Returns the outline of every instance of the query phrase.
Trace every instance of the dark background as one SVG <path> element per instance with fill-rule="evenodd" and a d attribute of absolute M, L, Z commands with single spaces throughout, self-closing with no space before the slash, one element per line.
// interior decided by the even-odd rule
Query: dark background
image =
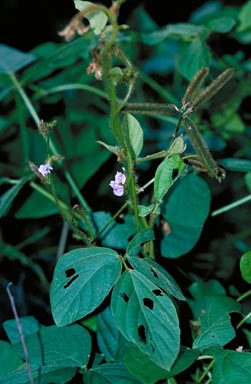
<path fill-rule="evenodd" d="M 40 44 L 48 41 L 61 42 L 62 38 L 58 36 L 58 32 L 67 24 L 70 19 L 76 12 L 73 0 L 1 0 L 0 5 L 0 43 L 6 44 L 24 51 L 28 51 Z M 188 1 L 182 0 L 169 1 L 165 0 L 128 0 L 121 6 L 120 18 L 120 22 L 125 23 L 135 8 L 140 5 L 146 9 L 159 26 L 165 25 L 169 23 L 182 22 L 188 21 L 192 12 L 207 2 L 200 0 L 192 0 Z M 221 0 L 222 5 L 242 6 L 245 2 L 240 0 Z M 111 0 L 93 1 L 93 2 L 103 4 L 109 6 L 112 2 Z"/>

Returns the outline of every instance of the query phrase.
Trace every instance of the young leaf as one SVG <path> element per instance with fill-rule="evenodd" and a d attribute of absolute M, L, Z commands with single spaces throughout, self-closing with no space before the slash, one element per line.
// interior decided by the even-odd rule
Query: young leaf
<path fill-rule="evenodd" d="M 139 253 L 140 247 L 141 244 L 148 241 L 153 240 L 154 240 L 154 233 L 152 229 L 148 228 L 146 229 L 144 229 L 135 235 L 134 237 L 129 243 L 127 247 L 126 252 L 128 256 L 135 256 Z"/>
<path fill-rule="evenodd" d="M 171 295 L 177 299 L 186 301 L 184 296 L 178 285 L 169 273 L 161 266 L 157 263 L 152 260 L 144 258 L 145 259 L 141 259 L 137 257 L 129 257 L 128 259 L 133 268 L 138 271 L 168 294 Z"/>
<path fill-rule="evenodd" d="M 182 174 L 186 167 L 182 160 L 177 153 L 173 155 L 173 156 L 164 160 L 158 167 L 155 174 L 154 189 L 154 195 L 157 200 L 161 200 L 178 177 Z M 175 177 L 174 174 L 178 174 Z"/>
<path fill-rule="evenodd" d="M 240 268 L 243 279 L 249 283 L 250 285 L 251 283 L 251 251 L 249 251 L 242 255 L 240 262 Z"/>
<path fill-rule="evenodd" d="M 111 308 L 113 316 L 119 329 L 126 339 L 133 342 L 159 366 L 165 369 L 170 370 L 178 354 L 180 346 L 180 335 L 179 322 L 175 307 L 170 298 L 148 279 L 136 270 L 130 270 L 124 272 L 117 283 L 112 293 Z"/>
<path fill-rule="evenodd" d="M 161 252 L 163 257 L 170 258 L 176 258 L 190 251 L 194 247 L 200 236 L 206 219 L 209 213 L 210 203 L 210 191 L 206 182 L 201 178 L 193 174 L 189 174 L 184 178 L 174 190 L 167 201 L 163 215 L 170 228 L 170 232 L 167 236 L 164 232 L 164 238 L 161 244 Z"/>
<path fill-rule="evenodd" d="M 77 249 L 69 252 L 63 255 L 58 262 L 55 269 L 51 286 L 50 295 L 52 312 L 55 323 L 59 326 L 63 326 L 69 324 L 82 318 L 98 307 L 109 293 L 116 281 L 121 271 L 121 262 L 117 253 L 111 249 L 99 247 L 93 247 L 95 248 Z"/>
<path fill-rule="evenodd" d="M 14 48 L 1 44 L 0 45 L 0 73 L 3 74 L 11 74 L 23 68 L 38 58 L 36 55 L 22 52 Z"/>
<path fill-rule="evenodd" d="M 135 117 L 129 113 L 124 116 L 122 123 L 123 131 L 126 143 L 133 157 L 136 158 L 138 157 L 142 149 L 143 145 L 143 131 L 139 123 Z"/>
<path fill-rule="evenodd" d="M 14 199 L 19 192 L 27 181 L 31 179 L 33 176 L 34 175 L 30 175 L 23 178 L 16 184 L 12 187 L 0 197 L 0 219 L 4 214 L 6 210 L 7 210 Z"/>
<path fill-rule="evenodd" d="M 228 297 L 220 296 L 205 296 L 204 299 L 202 313 L 200 317 L 201 325 L 201 333 L 196 339 L 193 344 L 193 348 L 197 348 L 202 350 L 212 345 L 218 345 L 223 346 L 233 339 L 235 337 L 235 333 L 234 329 L 231 324 L 230 319 L 229 312 L 240 312 L 240 305 L 234 300 Z"/>
<path fill-rule="evenodd" d="M 25 341 L 29 357 L 30 363 L 33 367 L 37 367 L 54 365 L 58 367 L 76 367 L 85 368 L 89 360 L 91 349 L 91 337 L 87 330 L 83 327 L 77 324 L 74 324 L 69 326 L 59 328 L 54 325 L 41 328 L 41 330 L 26 337 Z M 22 343 L 20 342 L 14 346 L 15 350 L 25 359 Z"/>
<path fill-rule="evenodd" d="M 107 24 L 108 16 L 101 10 L 96 9 L 98 10 L 93 10 L 89 12 L 88 12 L 83 16 L 89 21 L 90 25 L 93 30 L 95 34 L 99 35 Z M 95 4 L 91 2 L 87 1 L 78 0 L 74 0 L 75 6 L 79 11 L 81 11 Z"/>
<path fill-rule="evenodd" d="M 111 364 L 103 364 L 90 370 L 85 373 L 84 378 L 84 383 L 89 384 L 140 384 L 140 382 L 128 372 L 124 363 L 115 363 Z"/>
<path fill-rule="evenodd" d="M 111 313 L 110 307 L 107 307 L 105 310 L 98 314 L 97 319 L 97 340 L 100 351 L 104 354 L 109 361 L 123 361 L 124 352 L 127 342 L 118 329 L 115 323 Z"/>
<path fill-rule="evenodd" d="M 216 347 L 217 348 L 209 348 L 206 352 L 214 355 L 215 361 L 213 368 L 212 377 L 212 382 L 215 384 L 246 384 L 251 382 L 251 354 L 247 352 L 239 352 L 228 350 L 221 349 Z"/>
<path fill-rule="evenodd" d="M 6 341 L 0 340 L 0 359 L 1 363 L 0 368 L 0 380 L 1 382 L 1 377 L 7 375 L 8 373 L 13 371 L 19 367 L 23 364 L 23 360 L 20 357 L 15 351 L 12 345 Z"/>
<path fill-rule="evenodd" d="M 186 347 L 181 346 L 179 354 L 171 370 L 172 371 L 167 371 L 153 363 L 149 356 L 145 354 L 133 343 L 129 343 L 126 348 L 125 355 L 125 363 L 128 370 L 144 384 L 154 384 L 158 381 L 165 378 L 169 378 L 174 376 L 185 370 L 192 365 L 199 355 L 199 351 L 193 350 Z"/>

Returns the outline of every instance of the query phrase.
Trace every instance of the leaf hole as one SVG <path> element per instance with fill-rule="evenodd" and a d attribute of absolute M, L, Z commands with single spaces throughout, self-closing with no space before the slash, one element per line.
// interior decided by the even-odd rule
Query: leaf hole
<path fill-rule="evenodd" d="M 175 179 L 178 175 L 179 172 L 178 169 L 173 169 L 172 174 L 172 179 Z"/>
<path fill-rule="evenodd" d="M 66 277 L 68 278 L 74 275 L 76 272 L 74 268 L 69 268 L 71 269 L 67 269 L 65 272 Z"/>
<path fill-rule="evenodd" d="M 122 292 L 119 294 L 122 299 L 126 302 L 129 302 L 129 298 L 125 292 Z"/>
<path fill-rule="evenodd" d="M 79 276 L 78 274 L 76 275 L 71 279 L 70 279 L 66 285 L 65 284 L 64 289 L 68 288 Z"/>
<path fill-rule="evenodd" d="M 215 338 L 215 335 L 210 336 L 213 338 Z"/>
<path fill-rule="evenodd" d="M 138 333 L 139 337 L 142 342 L 146 343 L 146 338 L 145 329 L 144 325 L 140 325 L 138 328 Z"/>
<path fill-rule="evenodd" d="M 157 277 L 158 279 L 158 275 L 156 271 L 151 267 L 151 271 L 156 279 Z"/>
<path fill-rule="evenodd" d="M 151 310 L 153 309 L 154 305 L 154 301 L 151 299 L 147 298 L 143 298 L 144 305 L 150 309 Z"/>
<path fill-rule="evenodd" d="M 155 296 L 163 296 L 163 294 L 161 290 L 159 289 L 156 289 L 152 290 L 152 291 Z"/>

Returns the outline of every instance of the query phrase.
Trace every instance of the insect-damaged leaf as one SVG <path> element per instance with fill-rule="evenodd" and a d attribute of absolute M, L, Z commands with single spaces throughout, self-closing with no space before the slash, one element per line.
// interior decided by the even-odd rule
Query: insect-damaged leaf
<path fill-rule="evenodd" d="M 115 287 L 112 296 L 111 307 L 112 313 L 119 329 L 128 340 L 133 342 L 158 365 L 165 369 L 170 370 L 178 354 L 180 346 L 180 335 L 179 322 L 175 307 L 170 298 L 163 292 L 159 293 L 158 287 L 136 270 L 130 270 L 124 272 Z"/>
<path fill-rule="evenodd" d="M 103 364 L 96 367 L 87 371 L 84 376 L 84 383 L 89 384 L 140 384 L 140 382 L 133 376 L 129 373 L 124 363 L 106 363 L 108 364 Z"/>
<path fill-rule="evenodd" d="M 144 258 L 145 259 L 141 259 L 137 257 L 129 257 L 128 259 L 130 263 L 133 267 L 135 269 L 167 293 L 173 296 L 177 299 L 186 301 L 184 296 L 178 285 L 169 273 L 161 266 L 152 260 Z M 159 291 L 155 290 L 155 295 Z M 160 289 L 159 293 L 161 293 Z"/>
<path fill-rule="evenodd" d="M 62 256 L 58 262 L 55 269 L 52 283 L 50 293 L 52 312 L 55 323 L 59 326 L 67 325 L 82 318 L 91 312 L 101 304 L 112 288 L 116 281 L 121 271 L 121 262 L 116 252 L 108 248 L 96 247 L 92 248 L 79 249 L 69 252 Z"/>
<path fill-rule="evenodd" d="M 186 167 L 182 160 L 177 153 L 171 156 L 173 157 L 168 158 L 161 162 L 157 169 L 155 174 L 154 187 L 154 195 L 157 200 L 161 200 L 178 177 L 182 174 Z"/>

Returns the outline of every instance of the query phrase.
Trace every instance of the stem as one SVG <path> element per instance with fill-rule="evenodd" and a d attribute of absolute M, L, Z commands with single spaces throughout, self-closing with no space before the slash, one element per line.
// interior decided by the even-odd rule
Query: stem
<path fill-rule="evenodd" d="M 251 290 L 249 290 L 243 294 L 238 298 L 235 300 L 238 302 L 242 301 L 244 299 L 250 295 L 251 295 Z"/>
<path fill-rule="evenodd" d="M 216 360 L 212 360 L 209 364 L 206 369 L 202 374 L 197 381 L 198 383 L 202 382 L 202 381 L 208 373 L 213 366 L 215 361 Z"/>
<path fill-rule="evenodd" d="M 119 215 L 127 206 L 129 203 L 129 201 L 126 201 L 115 214 L 105 225 L 98 234 L 97 237 L 91 242 L 94 242 L 98 240 L 103 232 L 107 229 L 110 225 Z"/>
<path fill-rule="evenodd" d="M 31 369 L 28 352 L 25 342 L 21 324 L 19 320 L 18 314 L 16 308 L 14 298 L 12 294 L 11 295 L 10 287 L 12 284 L 12 282 L 11 282 L 7 285 L 6 289 L 7 293 L 8 294 L 12 309 L 16 322 L 20 338 L 24 352 L 26 360 L 27 366 L 28 375 L 31 383 L 32 384 L 34 383 L 33 380 Z"/>
<path fill-rule="evenodd" d="M 28 132 L 25 123 L 24 115 L 22 110 L 22 106 L 21 102 L 20 97 L 18 94 L 16 97 L 16 101 L 19 118 L 20 124 L 20 128 L 22 145 L 23 151 L 24 161 L 24 165 L 27 166 L 29 161 L 29 149 Z"/>
<path fill-rule="evenodd" d="M 103 91 L 98 88 L 86 84 L 76 83 L 69 83 L 71 84 L 66 84 L 39 91 L 38 92 L 36 96 L 36 98 L 44 97 L 45 96 L 56 93 L 71 90 L 81 90 L 93 93 L 105 99 L 108 99 L 108 95 Z"/>
<path fill-rule="evenodd" d="M 213 217 L 223 213 L 232 209 L 245 203 L 246 203 L 251 200 L 251 194 L 234 202 L 219 209 L 212 212 L 211 215 Z"/>
<path fill-rule="evenodd" d="M 127 150 L 128 166 L 128 171 L 129 175 L 128 180 L 130 193 L 133 205 L 134 211 L 135 220 L 137 232 L 141 231 L 140 230 L 138 212 L 138 208 L 136 191 L 135 186 L 135 182 L 133 166 L 133 161 L 130 154 L 129 150 Z"/>
<path fill-rule="evenodd" d="M 11 77 L 12 81 L 24 102 L 32 117 L 38 128 L 41 120 L 38 115 L 36 111 L 25 92 L 18 81 L 14 74 L 12 74 Z M 89 213 L 90 209 L 87 203 L 81 193 L 76 183 L 68 170 L 64 171 L 66 178 L 77 197 L 83 208 L 84 209 Z M 49 144 L 53 155 L 56 155 L 58 152 L 52 140 L 50 140 Z"/>
<path fill-rule="evenodd" d="M 80 236 L 83 241 L 87 244 L 89 243 L 89 242 L 88 238 L 84 236 L 82 232 L 78 232 L 73 224 L 72 224 L 69 212 L 67 212 L 61 207 L 60 202 L 56 193 L 56 192 L 53 180 L 51 175 L 49 175 L 49 179 L 50 183 L 51 191 L 58 209 L 62 216 L 64 220 L 73 231 L 75 233 L 79 236 Z"/>
<path fill-rule="evenodd" d="M 67 223 L 65 221 L 63 224 L 58 247 L 57 256 L 56 255 L 57 261 L 60 257 L 61 258 L 64 253 L 67 241 L 68 234 L 69 230 L 69 227 Z"/>
<path fill-rule="evenodd" d="M 251 316 L 251 312 L 250 312 L 237 324 L 236 329 L 239 329 Z"/>

